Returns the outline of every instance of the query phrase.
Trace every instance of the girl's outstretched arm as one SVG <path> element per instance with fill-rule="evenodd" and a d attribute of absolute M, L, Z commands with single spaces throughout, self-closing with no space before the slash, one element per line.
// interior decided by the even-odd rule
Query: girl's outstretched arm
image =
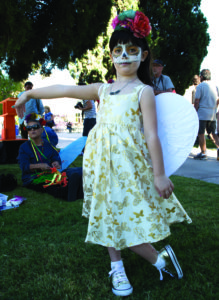
<path fill-rule="evenodd" d="M 17 111 L 18 116 L 22 118 L 25 110 L 24 106 L 26 102 L 30 100 L 31 99 L 50 99 L 67 97 L 70 98 L 83 99 L 90 100 L 99 99 L 98 92 L 99 86 L 100 88 L 101 83 L 97 83 L 93 84 L 80 86 L 75 86 L 55 85 L 43 88 L 36 89 L 32 89 L 23 93 L 19 99 L 15 103 L 14 107 Z"/>
<path fill-rule="evenodd" d="M 157 134 L 157 128 L 156 107 L 154 94 L 152 88 L 145 88 L 142 94 L 140 101 L 140 106 L 142 113 L 143 117 L 144 131 L 145 138 L 147 143 L 150 155 L 152 161 L 152 165 L 154 174 L 154 181 L 155 187 L 161 197 L 165 198 L 169 198 L 174 188 L 172 181 L 165 175 L 162 150 L 159 138 Z"/>

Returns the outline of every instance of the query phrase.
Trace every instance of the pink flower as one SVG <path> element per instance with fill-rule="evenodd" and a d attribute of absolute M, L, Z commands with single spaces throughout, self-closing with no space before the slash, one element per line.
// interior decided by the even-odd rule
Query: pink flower
<path fill-rule="evenodd" d="M 120 23 L 120 19 L 119 21 L 118 16 L 116 16 L 113 20 L 111 26 L 112 24 L 113 29 L 117 28 L 115 27 Z"/>

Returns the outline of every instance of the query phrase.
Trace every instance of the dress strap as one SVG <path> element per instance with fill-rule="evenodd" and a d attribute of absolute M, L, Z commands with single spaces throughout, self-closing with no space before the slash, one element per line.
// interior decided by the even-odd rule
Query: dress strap
<path fill-rule="evenodd" d="M 140 102 L 142 94 L 145 88 L 151 88 L 151 86 L 147 85 L 142 85 L 142 86 L 138 94 L 138 102 L 140 107 Z"/>
<path fill-rule="evenodd" d="M 104 85 L 107 85 L 103 83 L 103 84 L 100 85 L 98 91 L 98 95 L 100 99 L 101 92 L 103 91 L 104 87 Z"/>

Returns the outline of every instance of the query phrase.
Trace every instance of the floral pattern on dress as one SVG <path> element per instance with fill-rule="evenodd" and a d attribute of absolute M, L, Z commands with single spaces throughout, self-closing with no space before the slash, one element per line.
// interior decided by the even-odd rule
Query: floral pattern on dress
<path fill-rule="evenodd" d="M 113 247 L 118 250 L 140 244 L 145 243 L 152 243 L 163 239 L 170 235 L 170 224 L 185 221 L 191 224 L 191 220 L 173 193 L 169 199 L 164 199 L 159 196 L 154 186 L 153 170 L 151 166 L 149 153 L 145 139 L 141 129 L 143 126 L 143 119 L 139 107 L 138 95 L 140 90 L 145 86 L 143 84 L 136 87 L 131 94 L 115 95 L 111 96 L 106 93 L 106 89 L 110 86 L 107 84 L 103 86 L 100 98 L 100 105 L 96 125 L 90 132 L 87 140 L 83 162 L 83 176 L 84 198 L 82 215 L 89 218 L 86 242 L 96 243 L 108 247 Z"/>

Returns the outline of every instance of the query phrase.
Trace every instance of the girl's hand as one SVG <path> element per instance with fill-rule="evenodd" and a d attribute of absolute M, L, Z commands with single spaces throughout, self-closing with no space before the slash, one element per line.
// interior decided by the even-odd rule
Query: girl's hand
<path fill-rule="evenodd" d="M 23 118 L 25 110 L 25 104 L 29 99 L 27 95 L 28 95 L 28 92 L 24 92 L 19 98 L 16 102 L 14 106 L 13 106 L 16 110 L 18 117 Z"/>
<path fill-rule="evenodd" d="M 174 186 L 171 180 L 165 175 L 160 175 L 162 176 L 154 176 L 154 184 L 156 189 L 160 196 L 166 199 L 168 199 L 171 195 L 174 189 Z"/>

